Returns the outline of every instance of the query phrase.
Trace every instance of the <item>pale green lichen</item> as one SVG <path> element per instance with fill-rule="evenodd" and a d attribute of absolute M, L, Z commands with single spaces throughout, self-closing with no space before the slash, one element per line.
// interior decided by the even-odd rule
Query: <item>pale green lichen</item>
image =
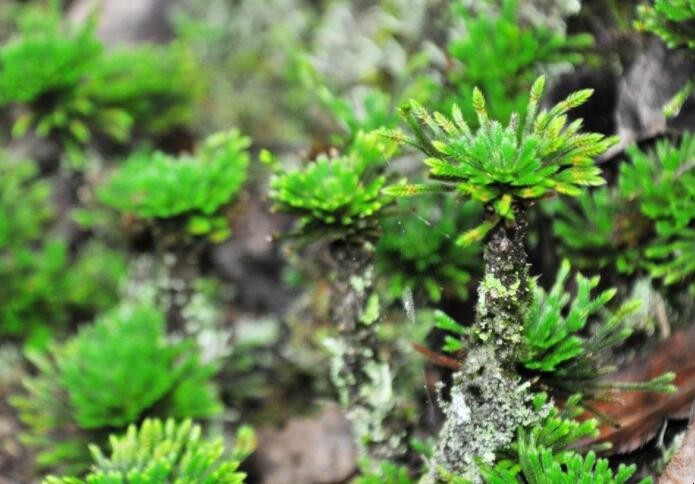
<path fill-rule="evenodd" d="M 451 401 L 442 403 L 446 421 L 440 433 L 431 474 L 429 478 L 430 482 L 438 482 L 441 475 L 450 473 L 475 483 L 482 482 L 476 461 L 480 460 L 490 465 L 494 462 L 497 450 L 509 447 L 515 437 L 516 429 L 520 426 L 528 426 L 539 422 L 547 411 L 537 412 L 532 409 L 532 394 L 527 383 L 521 383 L 521 379 L 504 369 L 496 357 L 494 349 L 489 346 L 483 346 L 472 351 L 459 371 L 455 373 L 451 394 Z"/>
<path fill-rule="evenodd" d="M 492 233 L 485 249 L 485 274 L 479 287 L 476 319 L 471 332 L 474 341 L 469 341 L 467 346 L 471 348 L 460 370 L 455 374 L 451 392 L 451 401 L 442 403 L 446 420 L 441 430 L 429 478 L 431 482 L 439 481 L 445 475 L 455 475 L 475 483 L 482 482 L 476 460 L 492 464 L 498 451 L 509 447 L 519 426 L 530 426 L 544 417 L 532 408 L 532 396 L 527 383 L 523 384 L 514 369 L 515 356 L 523 339 L 523 316 L 527 311 L 531 298 L 527 260 L 523 244 L 526 225 L 520 213 L 515 223 L 508 226 L 500 225 Z"/>
<path fill-rule="evenodd" d="M 377 293 L 373 293 L 368 299 L 365 307 L 360 319 L 361 322 L 366 325 L 371 325 L 379 319 L 380 313 L 380 301 Z"/>
<path fill-rule="evenodd" d="M 391 425 L 398 405 L 398 400 L 394 394 L 392 373 L 388 362 L 379 361 L 373 350 L 369 347 L 347 344 L 344 338 L 327 338 L 323 343 L 331 354 L 331 375 L 333 383 L 338 392 L 340 402 L 344 407 L 360 452 L 375 458 L 389 458 L 405 451 L 405 431 L 397 425 Z M 362 365 L 359 372 L 354 371 L 356 361 Z"/>
<path fill-rule="evenodd" d="M 476 320 L 471 332 L 480 341 L 494 346 L 498 357 L 505 364 L 514 360 L 514 356 L 523 339 L 523 317 L 529 306 L 531 295 L 528 268 L 523 242 L 526 230 L 526 222 L 520 216 L 516 224 L 510 228 L 500 227 L 493 233 L 485 249 L 485 273 L 478 290 L 478 301 L 476 309 Z"/>
<path fill-rule="evenodd" d="M 405 451 L 405 428 L 398 414 L 400 403 L 394 392 L 390 359 L 393 355 L 383 350 L 383 344 L 378 338 L 374 323 L 380 318 L 380 300 L 374 291 L 373 245 L 369 243 L 355 244 L 334 245 L 332 254 L 333 264 L 331 276 L 332 319 L 340 334 L 334 338 L 328 339 L 325 343 L 332 355 L 331 368 L 332 380 L 352 427 L 360 452 L 374 459 L 387 459 L 402 455 Z"/>

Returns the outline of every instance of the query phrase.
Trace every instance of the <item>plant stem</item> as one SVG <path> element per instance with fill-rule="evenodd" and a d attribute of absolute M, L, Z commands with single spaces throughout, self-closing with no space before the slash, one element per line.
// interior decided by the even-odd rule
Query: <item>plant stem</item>
<path fill-rule="evenodd" d="M 517 210 L 516 222 L 508 227 L 502 224 L 495 228 L 484 250 L 485 272 L 478 289 L 478 301 L 476 309 L 476 318 L 472 333 L 483 343 L 487 343 L 496 348 L 496 353 L 506 367 L 510 366 L 523 339 L 523 319 L 529 306 L 531 297 L 527 257 L 524 246 L 524 240 L 527 230 L 527 222 L 523 213 Z"/>
<path fill-rule="evenodd" d="M 441 431 L 429 478 L 433 482 L 448 473 L 463 477 L 475 483 L 482 482 L 475 459 L 493 464 L 497 450 L 508 446 L 513 440 L 518 426 L 532 424 L 540 417 L 531 410 L 528 384 L 522 384 L 513 369 L 514 359 L 523 338 L 523 318 L 530 302 L 528 262 L 523 243 L 527 225 L 522 213 L 517 209 L 516 223 L 506 225 L 500 224 L 493 230 L 484 251 L 485 273 L 479 287 L 476 319 L 472 329 L 471 348 L 460 370 L 454 374 L 450 402 L 441 402 L 446 419 Z"/>
<path fill-rule="evenodd" d="M 375 459 L 395 458 L 405 452 L 405 433 L 404 426 L 396 414 L 397 399 L 393 392 L 391 368 L 388 355 L 377 336 L 375 324 L 379 316 L 379 301 L 374 289 L 374 246 L 368 242 L 358 244 L 342 243 L 333 245 L 331 252 L 331 297 L 332 319 L 339 332 L 338 338 L 328 340 L 326 344 L 333 354 L 331 375 L 349 419 L 360 451 Z"/>
<path fill-rule="evenodd" d="M 167 320 L 167 326 L 170 332 L 187 333 L 185 311 L 186 306 L 190 303 L 194 291 L 193 286 L 195 280 L 199 275 L 199 256 L 203 246 L 200 241 L 190 239 L 185 236 L 181 236 L 181 230 L 176 227 L 167 227 L 163 228 L 155 227 L 154 232 L 156 244 L 155 250 L 160 273 L 157 290 L 157 303 L 166 314 Z"/>

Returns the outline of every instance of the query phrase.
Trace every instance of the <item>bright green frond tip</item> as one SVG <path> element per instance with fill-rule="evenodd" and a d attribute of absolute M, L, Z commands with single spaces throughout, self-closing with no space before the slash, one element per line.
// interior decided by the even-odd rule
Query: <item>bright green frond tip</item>
<path fill-rule="evenodd" d="M 627 483 L 637 469 L 635 465 L 626 466 L 621 464 L 615 473 L 611 468 L 608 459 L 598 458 L 593 451 L 583 456 L 575 452 L 569 451 L 556 452 L 539 442 L 540 429 L 536 428 L 528 433 L 521 430 L 517 442 L 517 458 L 513 460 L 504 460 L 500 462 L 493 468 L 481 464 L 481 472 L 486 483 L 491 484 L 508 484 L 513 483 L 544 484 L 567 483 L 590 484 L 622 484 Z M 639 482 L 645 484 L 651 481 L 647 479 Z"/>
<path fill-rule="evenodd" d="M 192 424 L 191 419 L 178 423 L 171 419 L 165 421 L 146 419 L 139 428 L 131 424 L 124 435 L 110 437 L 111 457 L 106 457 L 97 446 L 91 445 L 90 449 L 94 462 L 90 473 L 83 479 L 71 477 L 48 477 L 43 484 L 116 484 L 139 483 L 163 483 L 168 482 L 186 484 L 240 484 L 245 482 L 246 474 L 238 470 L 241 461 L 254 449 L 255 439 L 251 430 L 245 427 L 240 430 L 237 436 L 237 444 L 230 457 L 225 457 L 224 445 L 221 439 L 208 440 L 203 437 L 200 426 Z"/>
<path fill-rule="evenodd" d="M 598 133 L 581 133 L 581 119 L 568 123 L 567 112 L 587 101 L 593 91 L 585 90 L 575 92 L 549 110 L 537 111 L 545 82 L 542 76 L 533 85 L 524 123 L 514 114 L 507 126 L 489 118 L 483 95 L 478 89 L 473 92 L 473 106 L 477 114 L 480 126 L 474 133 L 463 119 L 459 108 L 453 105 L 451 120 L 440 113 L 430 114 L 415 101 L 401 110 L 412 132 L 412 137 L 400 136 L 401 142 L 415 147 L 426 155 L 425 163 L 429 168 L 429 174 L 433 182 L 427 185 L 396 185 L 387 189 L 386 193 L 396 196 L 408 196 L 431 191 L 456 190 L 461 196 L 485 203 L 496 215 L 493 225 L 502 219 L 514 219 L 515 207 L 525 200 L 539 199 L 555 193 L 577 196 L 585 186 L 604 184 L 600 169 L 595 163 L 595 158 L 605 152 L 616 140 Z M 465 235 L 460 242 L 464 245 L 483 237 L 491 227 L 487 224 Z"/>
<path fill-rule="evenodd" d="M 695 19 L 695 0 L 655 0 L 653 6 L 647 5 L 638 6 L 638 19 L 636 23 L 636 28 L 654 33 L 663 39 L 670 48 L 685 46 L 691 49 L 695 48 L 695 27 L 693 23 Z"/>
<path fill-rule="evenodd" d="M 519 356 L 519 363 L 529 370 L 539 373 L 549 385 L 567 393 L 581 392 L 591 397 L 598 395 L 604 390 L 621 389 L 672 392 L 673 374 L 665 374 L 651 381 L 626 384 L 600 381 L 602 376 L 613 370 L 605 364 L 605 352 L 626 341 L 633 331 L 626 318 L 639 307 L 640 301 L 628 301 L 613 312 L 609 311 L 608 306 L 616 293 L 616 289 L 607 289 L 595 295 L 591 295 L 600 282 L 598 276 L 589 279 L 578 273 L 575 279 L 575 291 L 573 297 L 565 288 L 570 271 L 570 263 L 565 260 L 559 269 L 555 283 L 549 293 L 534 284 L 534 297 L 524 320 L 524 344 Z M 593 334 L 589 337 L 582 336 L 591 321 L 596 321 Z"/>
<path fill-rule="evenodd" d="M 231 202 L 245 181 L 249 157 L 247 150 L 251 141 L 234 130 L 214 134 L 207 138 L 202 147 L 194 156 L 186 155 L 174 157 L 161 152 L 147 153 L 141 152 L 134 155 L 117 170 L 98 191 L 98 197 L 105 204 L 123 213 L 134 214 L 143 219 L 167 219 L 183 216 L 188 224 L 188 230 L 194 235 L 214 234 L 218 230 L 225 229 L 224 221 L 215 216 L 218 209 Z"/>
<path fill-rule="evenodd" d="M 276 210 L 297 214 L 300 218 L 299 225 L 302 232 L 340 228 L 349 230 L 367 226 L 391 200 L 381 192 L 387 180 L 383 174 L 387 159 L 392 155 L 395 146 L 392 142 L 378 132 L 358 133 L 354 141 L 343 154 L 334 156 L 322 154 L 314 161 L 299 169 L 292 171 L 285 171 L 275 162 L 274 167 L 276 172 L 271 181 L 270 197 Z"/>

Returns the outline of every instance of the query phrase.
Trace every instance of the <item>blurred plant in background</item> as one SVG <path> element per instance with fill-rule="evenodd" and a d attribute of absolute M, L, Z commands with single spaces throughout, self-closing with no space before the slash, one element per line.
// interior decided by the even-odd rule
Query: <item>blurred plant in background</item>
<path fill-rule="evenodd" d="M 13 137 L 20 138 L 32 129 L 38 136 L 55 138 L 66 152 L 72 168 L 83 168 L 86 161 L 84 149 L 96 136 L 104 136 L 122 144 L 129 142 L 135 127 L 143 135 L 151 138 L 192 121 L 193 103 L 199 90 L 200 82 L 196 68 L 182 46 L 177 43 L 167 47 L 144 47 L 108 52 L 94 34 L 94 21 L 78 26 L 63 23 L 57 1 L 51 1 L 44 5 L 30 3 L 18 18 L 18 34 L 0 47 L 0 106 L 16 106 L 18 114 L 13 125 Z"/>
<path fill-rule="evenodd" d="M 695 152 L 695 136 L 686 133 L 678 144 L 663 140 L 658 142 L 655 150 L 645 152 L 635 147 L 628 148 L 629 162 L 621 164 L 616 187 L 602 189 L 582 196 L 579 200 L 580 211 L 576 211 L 568 201 L 555 208 L 556 218 L 554 229 L 563 250 L 586 268 L 599 269 L 613 263 L 618 271 L 630 274 L 639 269 L 667 285 L 678 284 L 691 285 L 695 272 L 694 233 L 690 226 L 695 218 L 695 179 L 692 162 Z M 593 231 L 587 231 L 587 227 L 595 227 Z"/>
<path fill-rule="evenodd" d="M 179 236 L 202 236 L 218 242 L 223 240 L 230 234 L 225 216 L 219 214 L 220 209 L 231 202 L 244 183 L 249 157 L 246 151 L 250 143 L 249 139 L 241 135 L 235 130 L 210 135 L 197 154 L 174 157 L 158 151 L 152 153 L 138 152 L 125 161 L 98 190 L 98 198 L 105 204 L 114 208 L 125 215 L 132 215 L 155 224 L 170 220 L 174 222 L 179 221 Z"/>
<path fill-rule="evenodd" d="M 67 241 L 49 231 L 56 215 L 51 196 L 51 186 L 47 180 L 37 178 L 38 174 L 33 162 L 17 161 L 3 155 L 0 164 L 0 284 L 3 289 L 0 293 L 0 336 L 26 341 L 29 346 L 43 346 L 51 336 L 65 331 L 68 324 L 74 324 L 74 319 L 87 319 L 115 304 L 118 284 L 125 272 L 125 257 L 96 239 L 74 251 Z"/>
<path fill-rule="evenodd" d="M 452 34 L 447 46 L 453 64 L 447 73 L 448 90 L 445 90 L 441 105 L 446 110 L 455 102 L 461 107 L 464 119 L 474 127 L 477 123 L 471 96 L 473 87 L 478 87 L 489 101 L 490 116 L 504 123 L 508 122 L 511 114 L 516 111 L 523 119 L 528 101 L 528 93 L 532 83 L 541 73 L 556 74 L 584 61 L 587 50 L 592 44 L 592 37 L 587 34 L 566 35 L 563 30 L 554 29 L 538 21 L 526 24 L 521 17 L 523 11 L 532 16 L 531 11 L 536 12 L 532 2 L 513 0 L 499 0 L 495 1 L 470 2 L 458 1 L 452 5 L 452 11 L 461 25 Z"/>
<path fill-rule="evenodd" d="M 167 341 L 164 314 L 151 306 L 144 305 L 134 307 L 122 306 L 100 317 L 91 325 L 82 327 L 77 335 L 63 343 L 53 345 L 45 352 L 31 352 L 27 355 L 39 372 L 24 382 L 26 393 L 15 395 L 13 402 L 28 430 L 22 435 L 25 442 L 38 450 L 37 463 L 41 467 L 70 473 L 83 471 L 88 463 L 87 443 L 94 442 L 101 446 L 108 434 L 117 429 L 123 429 L 147 416 L 165 416 L 182 419 L 208 417 L 219 413 L 222 409 L 211 380 L 216 370 L 215 364 L 201 364 L 195 342 L 185 339 L 175 343 Z"/>
<path fill-rule="evenodd" d="M 480 246 L 461 247 L 455 243 L 458 235 L 477 224 L 482 217 L 480 207 L 472 203 L 459 206 L 455 201 L 448 198 L 440 201 L 432 197 L 423 197 L 416 203 L 399 202 L 398 208 L 403 214 L 385 218 L 382 222 L 383 234 L 377 245 L 376 268 L 386 282 L 387 291 L 393 299 L 399 299 L 409 290 L 417 296 L 424 296 L 433 303 L 437 303 L 445 296 L 455 297 L 464 301 L 469 295 L 469 285 L 473 273 L 479 273 Z"/>

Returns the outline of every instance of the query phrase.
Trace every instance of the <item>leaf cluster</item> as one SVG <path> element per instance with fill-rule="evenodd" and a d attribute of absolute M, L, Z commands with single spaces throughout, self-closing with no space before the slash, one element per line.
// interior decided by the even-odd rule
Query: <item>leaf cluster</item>
<path fill-rule="evenodd" d="M 660 37 L 670 48 L 674 48 L 686 46 L 691 49 L 695 49 L 695 28 L 692 24 L 695 20 L 695 0 L 655 0 L 653 5 L 639 5 L 638 10 L 638 18 L 635 24 L 637 29 L 654 33 Z"/>
<path fill-rule="evenodd" d="M 13 127 L 13 136 L 20 137 L 32 128 L 40 136 L 57 138 L 67 151 L 76 169 L 84 162 L 82 150 L 97 133 L 122 143 L 129 140 L 135 126 L 148 136 L 154 136 L 192 119 L 193 102 L 201 91 L 195 67 L 181 45 L 130 48 L 109 52 L 95 35 L 93 20 L 78 26 L 63 25 L 59 3 L 53 1 L 44 6 L 30 5 L 18 18 L 18 35 L 0 47 L 0 105 L 18 105 L 22 110 Z"/>
<path fill-rule="evenodd" d="M 473 92 L 473 105 L 481 127 L 473 131 L 466 122 L 458 106 L 454 103 L 451 119 L 438 112 L 431 115 L 419 104 L 413 101 L 403 109 L 403 114 L 413 133 L 411 138 L 400 132 L 391 132 L 390 136 L 397 141 L 413 146 L 426 155 L 425 163 L 433 182 L 426 184 L 396 184 L 384 191 L 393 196 L 411 196 L 425 192 L 452 191 L 462 197 L 482 202 L 494 212 L 494 216 L 483 224 L 461 236 L 459 243 L 466 244 L 480 239 L 503 219 L 514 220 L 516 210 L 521 204 L 540 199 L 554 193 L 578 196 L 586 185 L 602 185 L 604 181 L 594 159 L 608 149 L 616 140 L 597 133 L 580 133 L 582 123 L 579 119 L 568 124 L 567 112 L 585 102 L 591 94 L 591 90 L 577 91 L 548 110 L 537 111 L 544 88 L 544 77 L 539 77 L 532 87 L 525 123 L 520 124 L 518 116 L 513 116 L 506 127 L 489 117 L 483 95 L 476 87 Z"/>
<path fill-rule="evenodd" d="M 639 245 L 652 228 L 650 222 L 639 212 L 639 207 L 625 199 L 612 187 L 602 187 L 583 193 L 575 198 L 576 204 L 561 199 L 547 204 L 543 207 L 552 218 L 554 236 L 559 240 L 559 253 L 572 260 L 574 265 L 580 269 L 596 269 L 614 265 L 618 272 L 630 274 L 640 267 L 642 256 Z"/>
<path fill-rule="evenodd" d="M 446 96 L 443 104 L 448 107 L 454 102 L 461 106 L 463 118 L 474 126 L 477 122 L 476 112 L 472 107 L 471 90 L 476 85 L 490 101 L 490 113 L 492 118 L 506 123 L 515 111 L 523 116 L 528 100 L 528 91 L 536 77 L 542 72 L 557 64 L 577 64 L 585 60 L 582 52 L 593 43 L 589 34 L 566 35 L 541 25 L 530 25 L 520 20 L 519 0 L 502 0 L 491 3 L 499 4 L 499 12 L 495 13 L 486 11 L 476 12 L 465 1 L 454 2 L 453 13 L 464 22 L 464 33 L 449 40 L 448 51 L 456 65 L 446 74 L 453 93 Z"/>
<path fill-rule="evenodd" d="M 479 205 L 472 203 L 460 205 L 450 198 L 442 200 L 432 197 L 420 197 L 412 203 L 412 213 L 407 212 L 402 216 L 386 217 L 382 222 L 382 235 L 377 245 L 376 262 L 378 271 L 385 278 L 388 291 L 392 297 L 399 298 L 407 288 L 417 294 L 424 293 L 431 302 L 439 302 L 444 294 L 454 295 L 463 300 L 467 298 L 472 274 L 479 270 L 479 246 L 461 247 L 455 243 L 456 235 L 466 228 L 470 227 L 483 217 Z M 399 209 L 405 208 L 401 202 Z"/>
<path fill-rule="evenodd" d="M 546 484 L 565 482 L 615 484 L 625 483 L 636 471 L 636 465 L 625 466 L 622 463 L 614 474 L 607 459 L 598 459 L 592 450 L 584 456 L 568 448 L 581 438 L 598 436 L 598 423 L 594 418 L 579 422 L 575 419 L 585 411 L 580 405 L 581 395 L 577 394 L 570 396 L 561 409 L 549 402 L 547 394 L 541 393 L 534 397 L 533 404 L 535 411 L 541 411 L 550 404 L 550 412 L 541 423 L 529 429 L 519 428 L 516 441 L 508 452 L 508 456 L 499 460 L 494 467 L 480 463 L 481 473 L 486 483 L 493 484 L 511 483 Z"/>
<path fill-rule="evenodd" d="M 245 482 L 246 474 L 238 470 L 241 461 L 251 453 L 255 446 L 255 437 L 252 430 L 247 427 L 240 428 L 237 434 L 236 444 L 229 457 L 224 457 L 224 445 L 221 439 L 210 440 L 203 437 L 201 427 L 188 420 L 177 423 L 171 418 L 163 422 L 157 419 L 145 419 L 140 426 L 130 425 L 125 434 L 118 436 L 114 435 L 110 437 L 111 456 L 107 457 L 96 445 L 90 445 L 90 452 L 94 462 L 89 473 L 84 479 L 73 477 L 48 477 L 43 484 L 97 484 L 160 483 L 166 482 L 212 484 L 241 484 Z"/>
<path fill-rule="evenodd" d="M 198 236 L 207 236 L 216 241 L 225 239 L 229 232 L 226 219 L 218 213 L 220 208 L 230 203 L 241 188 L 246 178 L 249 156 L 246 150 L 251 141 L 235 130 L 213 134 L 206 139 L 201 149 L 194 155 L 183 155 L 176 157 L 157 151 L 152 153 L 136 152 L 96 191 L 101 202 L 125 214 L 133 214 L 144 220 L 183 219 L 187 233 Z"/>
<path fill-rule="evenodd" d="M 595 396 L 603 390 L 611 388 L 611 384 L 601 382 L 598 378 L 614 370 L 606 361 L 609 350 L 624 342 L 633 332 L 626 319 L 639 307 L 639 301 L 627 302 L 611 313 L 606 307 L 616 294 L 616 289 L 606 289 L 593 298 L 592 293 L 599 283 L 599 277 L 586 278 L 578 272 L 575 278 L 575 289 L 573 297 L 566 291 L 565 287 L 570 271 L 570 263 L 566 260 L 561 264 L 555 283 L 549 293 L 534 284 L 534 296 L 524 319 L 524 342 L 519 357 L 519 363 L 528 370 L 541 374 L 544 383 L 565 393 L 581 392 L 585 395 Z M 629 384 L 632 389 L 672 392 L 675 388 L 670 384 L 674 377 L 670 372 L 648 382 Z M 596 322 L 591 329 L 590 335 L 586 336 L 589 324 L 592 320 Z M 614 388 L 627 388 L 622 384 L 614 384 Z"/>
<path fill-rule="evenodd" d="M 584 456 L 574 452 L 561 452 L 556 454 L 551 449 L 540 444 L 536 428 L 527 434 L 520 429 L 517 444 L 517 461 L 505 460 L 500 462 L 493 468 L 483 468 L 482 472 L 486 483 L 493 484 L 525 483 L 530 484 L 551 484 L 565 482 L 588 484 L 622 484 L 627 483 L 637 469 L 635 465 L 626 466 L 622 463 L 614 474 L 607 458 L 597 458 L 595 452 L 591 451 Z M 645 484 L 651 482 L 648 478 L 639 482 Z"/>
<path fill-rule="evenodd" d="M 216 365 L 202 363 L 194 342 L 186 339 L 176 343 L 167 342 L 163 314 L 151 306 L 144 305 L 134 307 L 122 306 L 97 319 L 94 324 L 81 328 L 78 334 L 64 343 L 54 345 L 44 352 L 26 354 L 38 370 L 38 374 L 24 381 L 27 394 L 16 396 L 12 402 L 19 411 L 20 418 L 27 427 L 22 439 L 38 449 L 37 463 L 42 467 L 71 466 L 80 470 L 85 464 L 85 443 L 91 441 L 102 442 L 108 432 L 125 427 L 147 416 L 165 416 L 177 418 L 202 417 L 213 415 L 221 410 L 211 378 L 216 371 Z"/>
<path fill-rule="evenodd" d="M 0 336 L 24 339 L 28 345 L 36 347 L 43 345 L 52 333 L 59 332 L 73 316 L 88 317 L 115 304 L 116 287 L 126 271 L 124 256 L 97 241 L 81 246 L 76 252 L 72 251 L 66 241 L 54 235 L 46 234 L 54 214 L 50 187 L 45 180 L 39 179 L 35 165 L 30 162 L 10 160 L 3 156 L 0 165 L 0 285 L 3 289 L 0 293 Z"/>
<path fill-rule="evenodd" d="M 306 234 L 324 231 L 347 234 L 353 234 L 366 230 L 373 230 L 383 208 L 390 203 L 390 198 L 380 192 L 387 182 L 383 173 L 388 157 L 393 154 L 395 146 L 378 132 L 364 133 L 360 132 L 342 154 L 321 154 L 313 161 L 298 169 L 291 171 L 284 170 L 266 154 L 265 160 L 274 165 L 275 172 L 270 183 L 270 196 L 275 210 L 293 213 L 299 216 L 298 231 Z"/>
<path fill-rule="evenodd" d="M 621 165 L 616 186 L 595 191 L 580 197 L 578 209 L 561 202 L 551 210 L 555 218 L 554 231 L 564 253 L 582 264 L 582 268 L 600 268 L 613 263 L 618 271 L 631 274 L 638 269 L 645 270 L 654 279 L 662 280 L 666 285 L 691 282 L 695 271 L 695 232 L 692 226 L 695 219 L 695 173 L 692 160 L 695 155 L 695 136 L 686 133 L 678 144 L 665 140 L 658 141 L 655 151 L 646 152 L 634 147 L 628 149 L 629 161 Z"/>
<path fill-rule="evenodd" d="M 643 250 L 647 260 L 646 265 L 651 276 L 662 280 L 668 285 L 691 279 L 695 272 L 695 180 L 695 136 L 689 133 L 684 135 L 678 146 L 666 140 L 658 141 L 655 152 L 650 154 L 633 147 L 628 150 L 631 162 L 621 165 L 619 184 L 621 195 L 628 200 L 638 202 L 641 213 L 654 225 L 654 237 Z"/>

